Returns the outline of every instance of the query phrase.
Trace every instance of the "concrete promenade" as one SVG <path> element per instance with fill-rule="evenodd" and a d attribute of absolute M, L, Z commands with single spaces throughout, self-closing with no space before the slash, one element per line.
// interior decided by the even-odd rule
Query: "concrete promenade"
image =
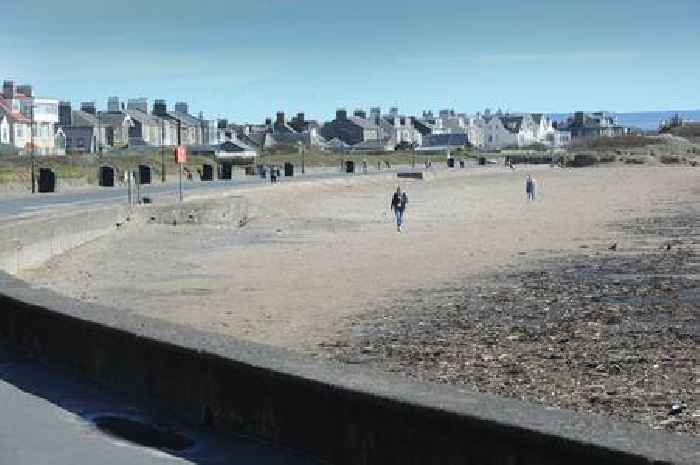
<path fill-rule="evenodd" d="M 155 406 L 126 397 L 55 369 L 49 368 L 14 354 L 0 346 L 0 403 L 3 407 L 0 417 L 0 463 L 10 465 L 125 465 L 195 464 L 200 465 L 303 465 L 316 463 L 289 450 L 278 449 L 263 443 L 240 437 L 218 434 L 208 430 L 183 425 L 170 415 Z M 163 450 L 137 444 L 108 434 L 98 429 L 93 420 L 101 415 L 109 415 L 168 426 L 192 441 L 192 446 L 182 451 Z"/>

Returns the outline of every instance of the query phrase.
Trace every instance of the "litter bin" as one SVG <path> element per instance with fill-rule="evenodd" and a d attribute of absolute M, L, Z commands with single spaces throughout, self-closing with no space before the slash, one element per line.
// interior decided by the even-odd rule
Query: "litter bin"
<path fill-rule="evenodd" d="M 448 158 L 447 161 L 447 166 L 450 168 L 454 168 L 454 158 Z"/>
<path fill-rule="evenodd" d="M 478 162 L 479 165 L 486 165 L 486 158 L 484 157 L 479 157 Z"/>
<path fill-rule="evenodd" d="M 146 165 L 139 165 L 138 168 L 139 184 L 150 184 L 151 182 L 151 170 L 150 166 Z"/>
<path fill-rule="evenodd" d="M 284 173 L 285 177 L 288 176 L 294 176 L 294 167 L 292 163 L 286 162 L 284 165 Z"/>
<path fill-rule="evenodd" d="M 55 192 L 56 183 L 55 174 L 51 169 L 47 168 L 40 168 L 39 172 L 38 187 L 38 192 L 43 193 L 51 193 Z"/>
<path fill-rule="evenodd" d="M 201 181 L 212 181 L 213 179 L 213 166 L 209 164 L 203 164 L 202 168 Z"/>
<path fill-rule="evenodd" d="M 232 178 L 233 167 L 232 163 L 228 162 L 222 162 L 219 166 L 220 173 L 219 178 L 219 179 L 224 180 L 231 180 Z"/>
<path fill-rule="evenodd" d="M 106 187 L 114 187 L 114 179 L 115 177 L 114 172 L 114 168 L 110 166 L 101 166 L 99 169 L 99 186 Z"/>
<path fill-rule="evenodd" d="M 348 173 L 354 173 L 355 171 L 355 165 L 354 161 L 346 161 L 345 164 L 345 172 Z"/>

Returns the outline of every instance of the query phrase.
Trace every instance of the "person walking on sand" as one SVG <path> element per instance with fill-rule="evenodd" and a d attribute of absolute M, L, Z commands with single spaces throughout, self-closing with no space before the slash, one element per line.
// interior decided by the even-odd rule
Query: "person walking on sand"
<path fill-rule="evenodd" d="M 531 176 L 529 174 L 526 178 L 525 187 L 527 198 L 530 202 L 535 200 L 536 192 L 536 182 L 534 178 Z"/>
<path fill-rule="evenodd" d="M 392 196 L 391 204 L 391 208 L 395 214 L 397 227 L 397 231 L 401 233 L 401 227 L 403 223 L 403 218 L 405 209 L 408 202 L 407 195 L 406 193 L 401 191 L 399 186 Z"/>

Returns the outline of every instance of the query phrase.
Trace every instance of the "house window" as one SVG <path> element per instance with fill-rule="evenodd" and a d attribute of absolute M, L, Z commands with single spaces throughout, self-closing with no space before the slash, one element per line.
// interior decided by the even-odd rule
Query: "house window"
<path fill-rule="evenodd" d="M 24 136 L 23 130 L 23 126 L 21 125 L 17 125 L 16 128 L 16 134 L 18 138 L 23 138 Z"/>
<path fill-rule="evenodd" d="M 83 149 L 85 145 L 84 144 L 84 138 L 80 137 L 78 138 L 78 142 L 77 144 L 78 148 Z"/>

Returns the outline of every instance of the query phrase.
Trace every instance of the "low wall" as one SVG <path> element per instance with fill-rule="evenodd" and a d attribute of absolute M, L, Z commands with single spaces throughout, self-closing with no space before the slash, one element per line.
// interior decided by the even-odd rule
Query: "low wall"
<path fill-rule="evenodd" d="M 81 245 L 110 233 L 121 227 L 125 227 L 130 223 L 193 224 L 242 225 L 247 221 L 248 209 L 246 198 L 238 196 L 228 196 L 223 198 L 209 199 L 195 199 L 181 203 L 172 202 L 161 204 L 140 205 L 130 209 L 126 206 L 117 205 L 102 207 L 87 207 L 83 209 L 72 209 L 63 213 L 52 212 L 45 216 L 24 218 L 8 222 L 0 223 L 0 270 L 13 274 L 40 266 L 48 260 Z"/>
<path fill-rule="evenodd" d="M 182 203 L 150 204 L 140 206 L 132 212 L 131 222 L 164 224 L 221 225 L 240 226 L 246 224 L 248 217 L 248 200 L 242 196 L 227 196 L 222 198 L 195 198 Z"/>
<path fill-rule="evenodd" d="M 46 216 L 23 218 L 0 224 L 0 270 L 13 274 L 39 266 L 51 258 L 115 230 L 118 223 L 123 224 L 129 213 L 127 207 L 117 206 L 98 208 L 94 207 L 57 214 L 53 212 Z"/>
<path fill-rule="evenodd" d="M 639 426 L 612 422 L 602 417 L 584 416 L 446 386 L 415 383 L 356 366 L 342 366 L 299 356 L 284 351 L 135 315 L 131 312 L 85 304 L 39 289 L 0 273 L 0 337 L 24 349 L 46 363 L 61 365 L 104 385 L 157 402 L 189 422 L 208 425 L 218 430 L 248 434 L 304 451 L 325 462 L 336 464 L 456 464 L 473 463 L 481 465 L 616 464 L 697 464 L 700 460 L 699 441 L 663 433 L 652 433 Z"/>

